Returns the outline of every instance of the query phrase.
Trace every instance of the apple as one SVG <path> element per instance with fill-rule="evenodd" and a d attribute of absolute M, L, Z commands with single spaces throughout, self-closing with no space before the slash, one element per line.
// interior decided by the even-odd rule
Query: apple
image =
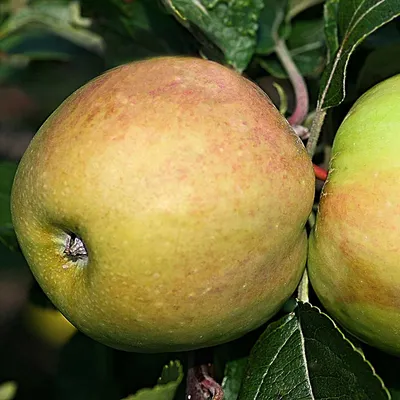
<path fill-rule="evenodd" d="M 76 328 L 56 309 L 48 307 L 41 307 L 31 303 L 28 303 L 25 307 L 22 314 L 24 324 L 27 330 L 36 337 L 55 348 L 63 347 L 76 332 Z"/>
<path fill-rule="evenodd" d="M 310 238 L 308 265 L 310 282 L 323 305 L 341 325 L 360 340 L 390 353 L 400 355 L 400 155 L 400 74 L 376 85 L 359 98 L 343 121 L 334 139 L 329 175 L 322 192 L 316 223 Z"/>
<path fill-rule="evenodd" d="M 258 327 L 274 315 L 295 290 L 305 266 L 307 251 L 305 224 L 313 204 L 315 179 L 312 164 L 302 143 L 266 95 L 253 83 L 218 63 L 190 57 L 160 57 L 120 66 L 101 75 L 72 94 L 48 119 L 35 136 L 20 162 L 12 190 L 12 217 L 19 243 L 36 279 L 49 298 L 74 326 L 92 338 L 117 349 L 142 352 L 179 351 L 205 347 L 232 340 Z"/>

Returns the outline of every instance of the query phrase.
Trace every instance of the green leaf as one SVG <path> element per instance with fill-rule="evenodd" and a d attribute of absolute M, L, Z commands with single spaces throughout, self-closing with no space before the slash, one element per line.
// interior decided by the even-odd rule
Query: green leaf
<path fill-rule="evenodd" d="M 106 44 L 105 58 L 109 68 L 134 60 L 165 55 L 198 54 L 198 44 L 190 33 L 156 1 L 140 0 L 125 2 L 118 0 L 113 0 L 102 2 L 95 0 L 83 0 L 82 4 L 86 14 L 95 16 L 96 22 L 96 28 L 103 38 Z"/>
<path fill-rule="evenodd" d="M 71 42 L 64 39 L 59 36 L 42 29 L 32 28 L 23 28 L 0 40 L 0 51 L 7 53 L 7 57 L 14 57 L 18 55 L 24 56 L 30 60 L 56 60 L 65 61 L 70 60 L 72 56 L 76 53 L 76 46 Z"/>
<path fill-rule="evenodd" d="M 0 385 L 0 400 L 13 400 L 16 394 L 17 390 L 17 385 L 16 383 L 12 381 L 8 381 L 1 384 Z"/>
<path fill-rule="evenodd" d="M 293 23 L 290 35 L 286 43 L 292 58 L 300 72 L 302 76 L 312 77 L 317 76 L 321 73 L 325 64 L 325 43 L 323 37 L 323 25 L 321 20 L 300 20 Z M 264 58 L 260 61 L 260 65 L 268 71 L 273 76 L 279 78 L 287 78 L 288 75 L 275 55 L 268 58 Z"/>
<path fill-rule="evenodd" d="M 222 51 L 225 57 L 226 63 L 234 67 L 237 71 L 241 72 L 246 68 L 250 61 L 256 48 L 257 40 L 257 32 L 260 13 L 264 6 L 263 0 L 232 0 L 228 1 L 222 0 L 164 0 L 166 7 L 173 12 L 177 19 L 192 32 L 195 31 L 194 27 L 198 28 L 213 43 Z"/>
<path fill-rule="evenodd" d="M 335 54 L 339 47 L 338 26 L 337 21 L 338 9 L 340 0 L 329 0 L 325 3 L 324 12 L 324 27 L 325 39 L 327 44 L 328 52 L 328 63 L 334 58 Z"/>
<path fill-rule="evenodd" d="M 17 32 L 28 27 L 39 27 L 44 28 L 72 42 L 93 52 L 100 54 L 104 52 L 104 44 L 102 38 L 90 30 L 91 21 L 81 16 L 79 2 L 75 1 L 66 2 L 60 1 L 41 0 L 29 4 L 20 8 L 7 19 L 0 27 L 0 40 Z"/>
<path fill-rule="evenodd" d="M 181 382 L 183 378 L 183 372 L 182 367 L 179 361 L 171 361 L 168 365 L 164 366 L 161 375 L 157 383 L 157 385 L 152 388 L 148 388 L 142 389 L 135 394 L 128 397 L 123 400 L 173 400 L 177 389 Z"/>
<path fill-rule="evenodd" d="M 224 400 L 237 400 L 239 393 L 241 385 L 245 372 L 247 364 L 247 358 L 241 358 L 239 359 L 230 361 L 226 364 L 224 373 L 224 377 L 222 383 L 222 388 L 224 392 Z"/>
<path fill-rule="evenodd" d="M 290 32 L 290 28 L 288 24 L 286 24 L 287 0 L 264 0 L 264 7 L 261 12 L 259 22 L 258 38 L 256 50 L 256 53 L 260 55 L 268 55 L 274 52 L 278 38 L 282 38 L 284 39 L 288 37 Z"/>
<path fill-rule="evenodd" d="M 389 394 L 382 381 L 375 373 L 371 365 L 360 352 L 344 336 L 330 318 L 308 303 L 300 303 L 295 311 L 270 324 L 254 347 L 250 355 L 248 367 L 239 396 L 239 400 L 272 399 L 284 398 L 288 400 L 308 399 L 377 400 L 389 399 Z"/>
<path fill-rule="evenodd" d="M 345 82 L 347 66 L 351 55 L 357 46 L 369 35 L 377 29 L 400 15 L 400 0 L 339 0 L 337 4 L 332 1 L 328 3 L 329 9 L 325 14 L 328 19 L 326 23 L 329 27 L 329 32 L 337 31 L 338 41 L 332 36 L 327 37 L 327 41 L 329 48 L 329 53 L 334 55 L 330 60 L 324 72 L 321 83 L 321 89 L 319 97 L 318 108 L 326 109 L 340 104 L 344 99 L 346 94 L 345 89 Z M 334 19 L 336 6 L 337 7 L 336 18 Z M 334 27 L 334 20 L 336 21 L 337 28 Z"/>

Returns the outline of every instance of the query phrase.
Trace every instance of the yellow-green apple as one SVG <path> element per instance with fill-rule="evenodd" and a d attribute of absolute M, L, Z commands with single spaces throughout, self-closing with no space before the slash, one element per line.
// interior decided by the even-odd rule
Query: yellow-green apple
<path fill-rule="evenodd" d="M 320 201 L 316 224 L 310 239 L 308 268 L 311 282 L 323 305 L 348 331 L 361 340 L 391 353 L 400 354 L 400 131 L 400 74 L 375 86 L 359 98 L 343 121 L 335 137 L 328 179 L 324 186 Z"/>
<path fill-rule="evenodd" d="M 234 339 L 259 326 L 273 316 L 295 289 L 305 266 L 307 250 L 305 226 L 314 199 L 314 178 L 312 164 L 303 146 L 286 121 L 258 87 L 235 72 L 217 63 L 196 58 L 162 57 L 124 65 L 107 72 L 72 94 L 49 118 L 35 136 L 20 163 L 12 190 L 12 213 L 14 226 L 23 252 L 39 284 L 57 307 L 77 328 L 98 341 L 119 349 L 147 352 L 184 350 L 214 345 Z"/>

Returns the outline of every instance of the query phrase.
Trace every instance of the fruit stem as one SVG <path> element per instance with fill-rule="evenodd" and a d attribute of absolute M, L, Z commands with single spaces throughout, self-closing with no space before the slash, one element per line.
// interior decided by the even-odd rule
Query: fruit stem
<path fill-rule="evenodd" d="M 296 99 L 296 106 L 294 112 L 288 119 L 288 121 L 292 126 L 299 125 L 303 122 L 308 113 L 309 107 L 309 99 L 307 87 L 304 79 L 293 60 L 287 47 L 285 41 L 279 38 L 276 42 L 275 50 L 278 57 L 288 75 L 294 90 Z"/>
<path fill-rule="evenodd" d="M 306 146 L 309 156 L 312 158 L 315 152 L 317 144 L 324 121 L 326 116 L 327 110 L 325 109 L 320 109 L 317 105 L 317 109 L 311 126 L 310 133 L 310 135 Z"/>

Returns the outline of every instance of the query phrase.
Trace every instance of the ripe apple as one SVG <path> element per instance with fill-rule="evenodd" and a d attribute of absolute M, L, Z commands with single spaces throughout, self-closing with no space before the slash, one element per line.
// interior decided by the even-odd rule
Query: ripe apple
<path fill-rule="evenodd" d="M 342 123 L 335 137 L 329 174 L 322 193 L 315 227 L 310 239 L 308 268 L 311 283 L 324 306 L 347 330 L 359 339 L 390 353 L 400 354 L 400 160 L 400 74 L 375 86 L 358 99 Z"/>
<path fill-rule="evenodd" d="M 305 226 L 314 198 L 314 177 L 312 164 L 303 146 L 286 121 L 258 87 L 232 70 L 213 62 L 195 58 L 161 57 L 120 66 L 98 77 L 71 95 L 47 120 L 32 141 L 19 165 L 12 191 L 12 213 L 14 226 L 23 252 L 39 284 L 57 307 L 77 328 L 98 341 L 119 349 L 147 352 L 186 350 L 214 345 L 234 339 L 261 325 L 275 314 L 296 288 L 304 268 L 307 250 Z"/>

